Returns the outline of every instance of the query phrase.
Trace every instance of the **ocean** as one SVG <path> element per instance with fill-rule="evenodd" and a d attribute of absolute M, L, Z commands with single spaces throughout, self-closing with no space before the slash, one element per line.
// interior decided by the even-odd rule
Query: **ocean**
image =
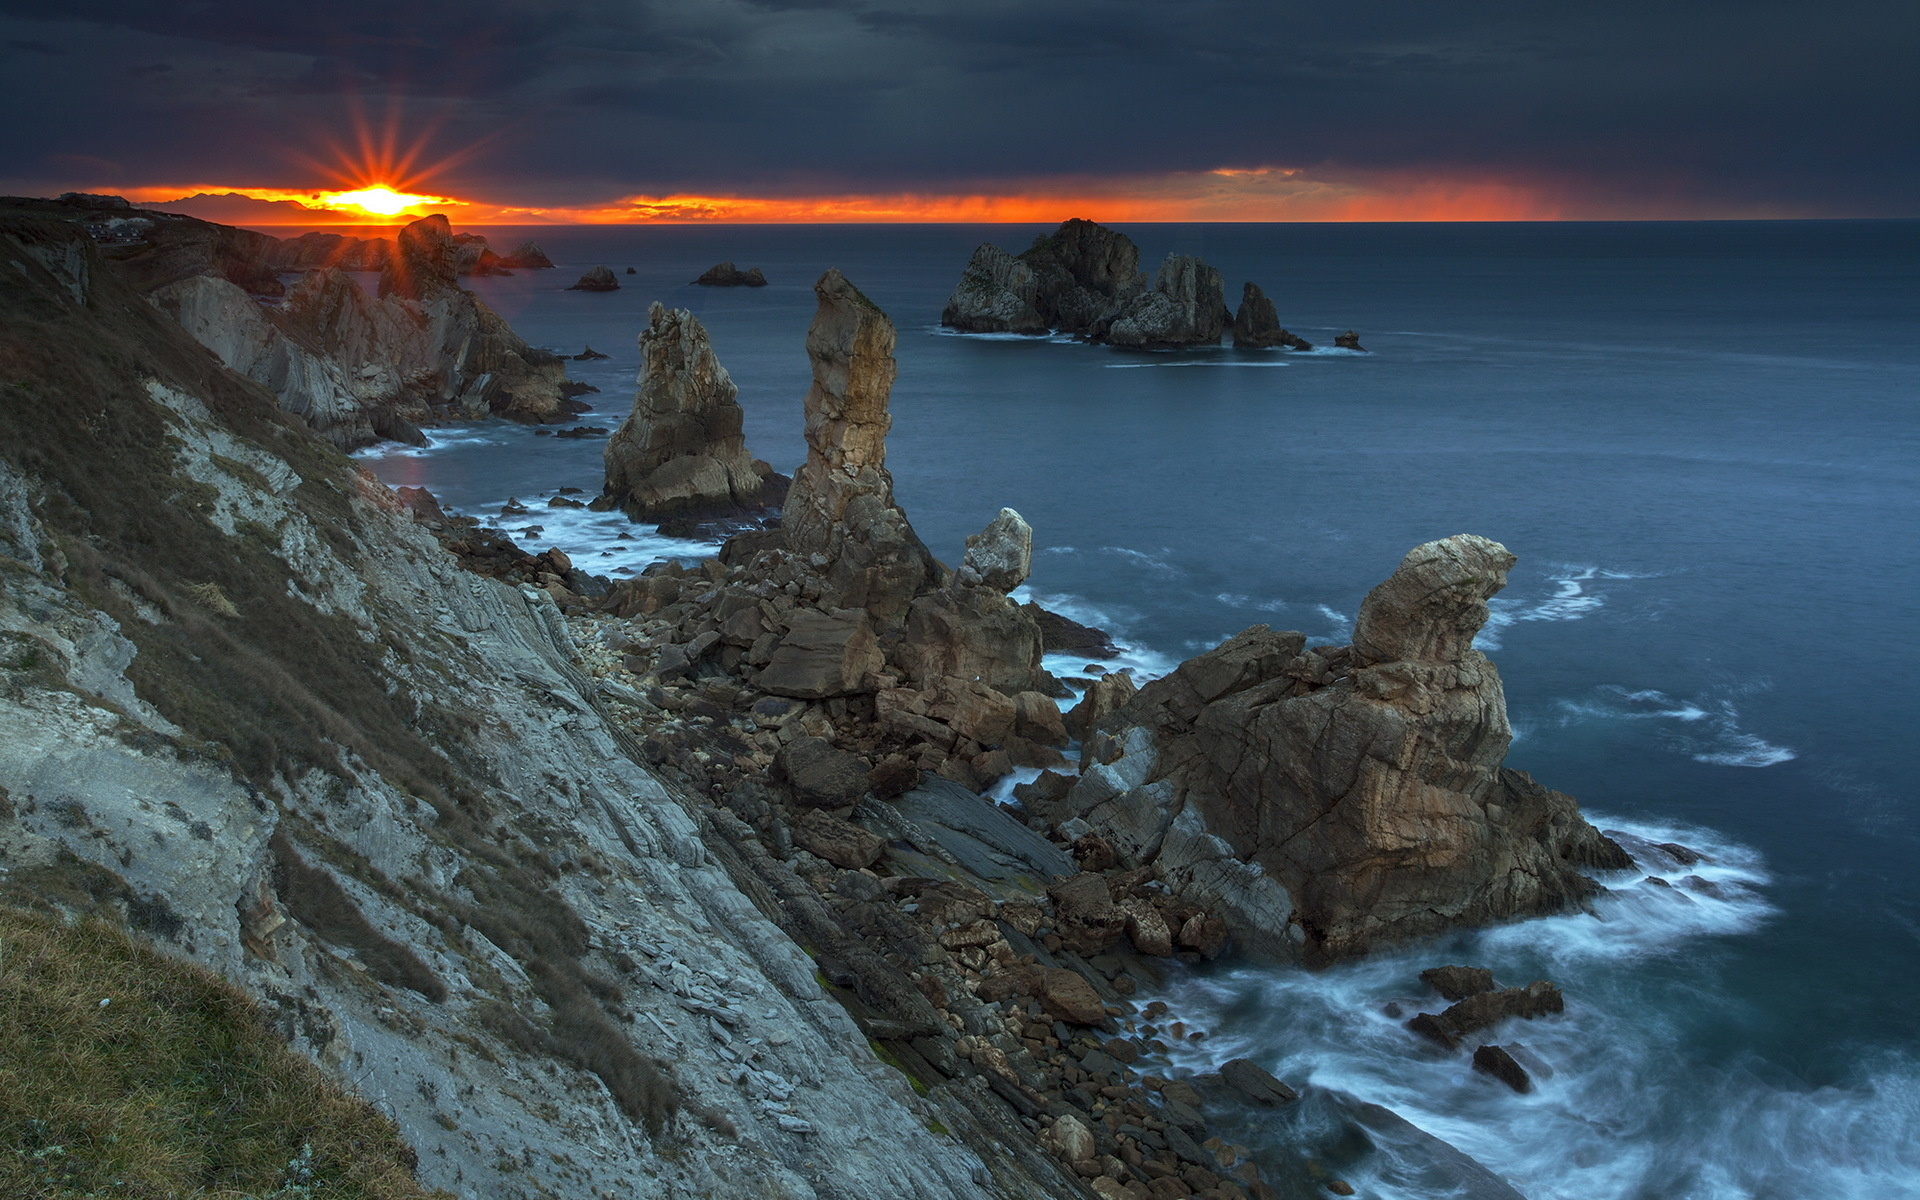
<path fill-rule="evenodd" d="M 1230 306 L 1247 279 L 1274 297 L 1284 324 L 1324 348 L 1350 327 L 1369 351 L 1125 353 L 1058 339 L 957 336 L 937 328 L 939 311 L 975 244 L 990 240 L 1016 252 L 1044 228 L 1004 226 L 538 228 L 486 230 L 497 249 L 534 237 L 560 267 L 471 283 L 527 340 L 571 355 L 590 343 L 609 360 L 568 363 L 571 376 L 601 388 L 580 423 L 615 428 L 631 404 L 638 332 L 652 300 L 697 313 L 740 390 L 750 450 L 789 474 L 800 461 L 812 281 L 836 266 L 892 316 L 900 333 L 888 462 L 899 501 L 933 551 L 948 562 L 1005 505 L 1035 528 L 1033 599 L 1117 634 L 1137 672 L 1152 675 L 1256 622 L 1342 644 L 1361 599 L 1415 544 L 1464 531 L 1499 539 L 1520 558 L 1480 644 L 1501 668 L 1517 738 L 1508 763 L 1575 797 L 1601 828 L 1706 853 L 1690 867 L 1648 849 L 1591 913 L 1534 920 L 1386 952 L 1319 972 L 1224 962 L 1174 976 L 1163 995 L 1208 1035 L 1173 1050 L 1184 1070 L 1246 1055 L 1311 1093 L 1308 1103 L 1240 1129 L 1382 1198 L 1447 1195 L 1431 1157 L 1338 1119 L 1347 1098 L 1379 1104 L 1466 1152 L 1534 1200 L 1920 1195 L 1920 822 L 1913 768 L 1920 724 L 1920 222 L 1124 226 L 1149 268 L 1169 252 L 1197 253 L 1224 273 Z M 426 485 L 449 507 L 489 517 L 514 496 L 535 512 L 503 522 L 531 551 L 557 544 L 588 570 L 626 574 L 661 556 L 711 552 L 608 515 L 542 507 L 563 486 L 598 493 L 601 443 L 494 423 L 431 431 L 431 449 L 377 448 L 360 457 L 388 483 Z M 1420 1045 L 1401 1021 L 1436 1004 L 1416 973 L 1449 961 L 1489 966 L 1504 985 L 1549 977 L 1566 991 L 1567 1013 L 1499 1032 L 1534 1064 L 1538 1088 L 1523 1097 Z M 722 258 L 766 271 L 767 289 L 703 289 L 687 282 Z M 625 273 L 611 295 L 561 290 L 589 266 Z"/>

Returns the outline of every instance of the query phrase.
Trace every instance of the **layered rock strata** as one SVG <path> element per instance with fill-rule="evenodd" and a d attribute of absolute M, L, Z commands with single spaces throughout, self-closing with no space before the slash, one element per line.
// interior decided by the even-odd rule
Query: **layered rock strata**
<path fill-rule="evenodd" d="M 648 327 L 638 337 L 642 362 L 633 409 L 606 445 L 604 494 L 636 520 L 655 520 L 674 515 L 704 518 L 749 514 L 780 502 L 787 480 L 747 452 L 736 386 L 716 358 L 707 331 L 689 311 L 666 309 L 657 302 L 650 307 Z"/>
<path fill-rule="evenodd" d="M 529 346 L 478 298 L 458 287 L 452 236 L 444 216 L 418 220 L 401 231 L 381 273 L 379 297 L 369 297 L 351 273 L 327 267 L 306 273 L 277 308 L 263 307 L 225 277 L 198 273 L 158 286 L 150 297 L 231 368 L 271 388 L 283 406 L 343 450 L 387 439 L 419 441 L 418 426 L 446 420 L 496 416 L 534 423 L 562 421 L 580 409 L 565 397 L 564 365 L 558 356 Z"/>
<path fill-rule="evenodd" d="M 1574 905 L 1598 889 L 1584 871 L 1630 866 L 1626 853 L 1580 818 L 1575 802 L 1502 765 L 1511 737 L 1498 673 L 1471 642 L 1487 618 L 1486 600 L 1503 586 L 1514 557 L 1495 542 L 1462 534 L 1418 547 L 1362 604 L 1352 646 L 1308 648 L 1302 635 L 1255 626 L 1154 683 L 1097 722 L 1103 734 L 1090 749 L 1094 761 L 1063 805 L 1112 842 L 1122 862 L 1149 866 L 1174 891 L 1226 913 L 1243 945 L 1271 955 L 1299 951 L 1319 962 L 1363 953 L 1373 945 Z"/>
<path fill-rule="evenodd" d="M 1234 347 L 1246 349 L 1282 348 L 1303 351 L 1313 349 L 1312 344 L 1281 326 L 1275 304 L 1257 285 L 1250 281 L 1244 284 L 1241 302 L 1235 313 L 1232 326 Z"/>

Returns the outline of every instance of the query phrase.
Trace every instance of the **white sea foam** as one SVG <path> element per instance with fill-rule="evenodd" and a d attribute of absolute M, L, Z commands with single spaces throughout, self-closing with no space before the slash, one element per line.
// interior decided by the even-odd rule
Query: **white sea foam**
<path fill-rule="evenodd" d="M 1554 590 L 1546 597 L 1533 597 L 1511 593 L 1493 597 L 1489 602 L 1489 621 L 1475 640 L 1475 646 L 1483 651 L 1501 648 L 1502 631 L 1520 622 L 1555 622 L 1581 620 L 1602 609 L 1609 597 L 1599 586 L 1605 581 L 1633 580 L 1652 577 L 1590 565 L 1560 565 L 1551 569 L 1547 577 Z"/>
<path fill-rule="evenodd" d="M 1179 665 L 1177 661 L 1128 637 L 1126 627 L 1129 622 L 1127 615 L 1111 608 L 1096 605 L 1081 597 L 1064 593 L 1042 593 L 1025 585 L 1010 595 L 1019 603 L 1033 602 L 1052 612 L 1076 622 L 1105 632 L 1120 653 L 1112 659 L 1097 660 L 1077 652 L 1051 653 L 1043 656 L 1043 668 L 1058 677 L 1088 679 L 1114 672 L 1129 673 L 1138 685 L 1162 677 Z"/>
<path fill-rule="evenodd" d="M 955 329 L 942 325 L 927 326 L 927 331 L 937 336 L 954 337 L 985 341 L 1045 342 L 1058 340 L 1051 333 L 1027 334 L 1008 332 L 974 332 Z"/>
<path fill-rule="evenodd" d="M 721 547 L 718 541 L 663 537 L 651 524 L 636 524 L 618 510 L 598 513 L 586 508 L 546 507 L 545 499 L 523 500 L 526 514 L 499 515 L 504 501 L 483 507 L 473 513 L 511 536 L 523 549 L 535 554 L 552 546 L 567 554 L 576 568 L 595 574 L 619 578 L 634 574 L 662 559 L 700 559 L 716 555 Z"/>
<path fill-rule="evenodd" d="M 1757 935 L 1773 918 L 1766 867 L 1754 851 L 1706 829 L 1595 817 L 1637 856 L 1638 869 L 1612 875 L 1594 913 L 1521 921 L 1431 945 L 1381 952 L 1322 971 L 1255 967 L 1178 977 L 1160 994 L 1186 1023 L 1211 1032 L 1204 1041 L 1179 1043 L 1170 1055 L 1174 1068 L 1202 1072 L 1244 1055 L 1307 1091 L 1304 1123 L 1282 1115 L 1232 1133 L 1297 1155 L 1334 1140 L 1341 1093 L 1378 1104 L 1470 1155 L 1533 1200 L 1629 1200 L 1643 1196 L 1762 1197 L 1816 1194 L 1849 1198 L 1910 1194 L 1920 1171 L 1920 1063 L 1889 1052 L 1856 1064 L 1835 1087 L 1808 1088 L 1757 1057 L 1727 1061 L 1692 1050 L 1701 1022 L 1745 1004 L 1701 947 L 1717 939 Z M 1536 1091 L 1519 1096 L 1471 1069 L 1466 1051 L 1443 1055 L 1404 1028 L 1406 1018 L 1445 1004 L 1416 980 L 1419 969 L 1446 961 L 1488 965 L 1504 985 L 1551 977 L 1568 996 L 1565 1014 L 1501 1026 L 1488 1034 L 1530 1065 Z M 1375 1147 L 1339 1163 L 1339 1174 L 1364 1194 L 1399 1200 L 1443 1194 L 1431 1178 L 1432 1157 L 1415 1145 L 1374 1138 Z M 1679 843 L 1707 856 L 1690 866 L 1658 848 L 1660 843 Z"/>
<path fill-rule="evenodd" d="M 1555 704 L 1562 726 L 1589 720 L 1650 720 L 1671 723 L 1659 730 L 1659 741 L 1701 763 L 1735 767 L 1762 768 L 1794 760 L 1797 752 L 1741 728 L 1739 710 L 1726 693 L 1742 694 L 1764 689 L 1764 682 L 1749 682 L 1741 686 L 1717 688 L 1695 699 L 1677 699 L 1657 689 L 1630 690 L 1616 685 L 1603 685 L 1584 700 L 1560 699 Z"/>
<path fill-rule="evenodd" d="M 1182 360 L 1163 362 L 1132 362 L 1104 364 L 1107 369 L 1173 368 L 1198 367 L 1223 368 L 1281 368 L 1289 365 L 1283 361 L 1228 360 Z"/>
<path fill-rule="evenodd" d="M 437 451 L 457 446 L 507 445 L 509 441 L 499 435 L 492 425 L 477 423 L 433 428 L 422 431 L 428 445 L 414 446 L 397 442 L 382 442 L 355 451 L 349 456 L 357 460 L 373 462 L 391 459 L 427 457 Z"/>

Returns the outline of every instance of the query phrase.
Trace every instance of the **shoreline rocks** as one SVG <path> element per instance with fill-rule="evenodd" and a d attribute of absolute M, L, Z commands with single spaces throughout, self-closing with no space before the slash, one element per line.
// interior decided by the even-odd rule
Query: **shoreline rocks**
<path fill-rule="evenodd" d="M 1232 322 L 1233 343 L 1236 348 L 1257 349 L 1276 347 L 1300 351 L 1312 350 L 1312 343 L 1292 333 L 1280 325 L 1275 305 L 1256 284 L 1250 281 L 1244 284 L 1242 300 Z"/>

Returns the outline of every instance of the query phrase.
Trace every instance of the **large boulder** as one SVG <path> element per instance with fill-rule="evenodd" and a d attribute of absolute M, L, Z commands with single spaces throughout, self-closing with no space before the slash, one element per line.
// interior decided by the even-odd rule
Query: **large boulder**
<path fill-rule="evenodd" d="M 1294 350 L 1312 350 L 1312 344 L 1281 326 L 1274 303 L 1257 285 L 1249 281 L 1244 284 L 1242 300 L 1234 316 L 1232 328 L 1234 347 L 1245 349 L 1259 349 L 1277 347 Z"/>
<path fill-rule="evenodd" d="M 941 315 L 942 325 L 967 332 L 998 332 L 1024 334 L 1044 334 L 1050 328 L 1035 307 L 1037 287 L 1033 268 L 989 242 L 977 247 Z"/>
<path fill-rule="evenodd" d="M 638 337 L 642 363 L 633 410 L 605 446 L 604 494 L 636 520 L 657 520 L 671 515 L 704 518 L 744 514 L 779 502 L 787 481 L 747 452 L 743 430 L 744 417 L 732 379 L 716 359 L 706 329 L 689 311 L 664 309 L 657 301 L 651 306 L 648 327 Z"/>
<path fill-rule="evenodd" d="M 970 585 L 983 585 L 1002 593 L 1010 593 L 1024 583 L 1030 573 L 1032 560 L 1032 529 L 1019 513 L 1009 508 L 1002 508 L 997 516 L 981 533 L 967 537 L 965 555 L 958 576 L 960 582 Z"/>
<path fill-rule="evenodd" d="M 806 343 L 814 378 L 804 403 L 807 459 L 794 476 L 784 507 L 782 529 L 791 552 L 818 560 L 833 604 L 865 608 L 878 620 L 898 623 L 915 597 L 934 582 L 937 564 L 894 501 L 891 477 L 885 467 L 885 436 L 892 423 L 887 404 L 897 367 L 893 354 L 897 334 L 886 315 L 836 270 L 829 269 L 814 286 L 818 304 Z"/>
<path fill-rule="evenodd" d="M 1152 288 L 1132 298 L 1096 337 L 1112 345 L 1152 349 L 1176 348 L 1218 344 L 1230 321 L 1219 272 L 1196 257 L 1170 253 L 1157 273 Z"/>
<path fill-rule="evenodd" d="M 1121 709 L 1098 720 L 1107 732 L 1088 746 L 1102 756 L 1067 801 L 1135 861 L 1150 862 L 1173 890 L 1206 889 L 1187 898 L 1221 912 L 1243 943 L 1271 951 L 1284 935 L 1316 962 L 1360 954 L 1376 944 L 1426 936 L 1447 928 L 1566 908 L 1598 890 L 1583 871 L 1630 866 L 1626 853 L 1581 818 L 1575 802 L 1502 765 L 1511 737 L 1499 675 L 1471 642 L 1514 560 L 1503 546 L 1462 534 L 1419 547 L 1362 603 L 1353 647 L 1308 650 L 1303 636 L 1255 627 L 1145 687 Z M 1290 900 L 1289 930 L 1262 928 L 1246 914 L 1280 912 L 1269 889 L 1277 883 Z"/>

